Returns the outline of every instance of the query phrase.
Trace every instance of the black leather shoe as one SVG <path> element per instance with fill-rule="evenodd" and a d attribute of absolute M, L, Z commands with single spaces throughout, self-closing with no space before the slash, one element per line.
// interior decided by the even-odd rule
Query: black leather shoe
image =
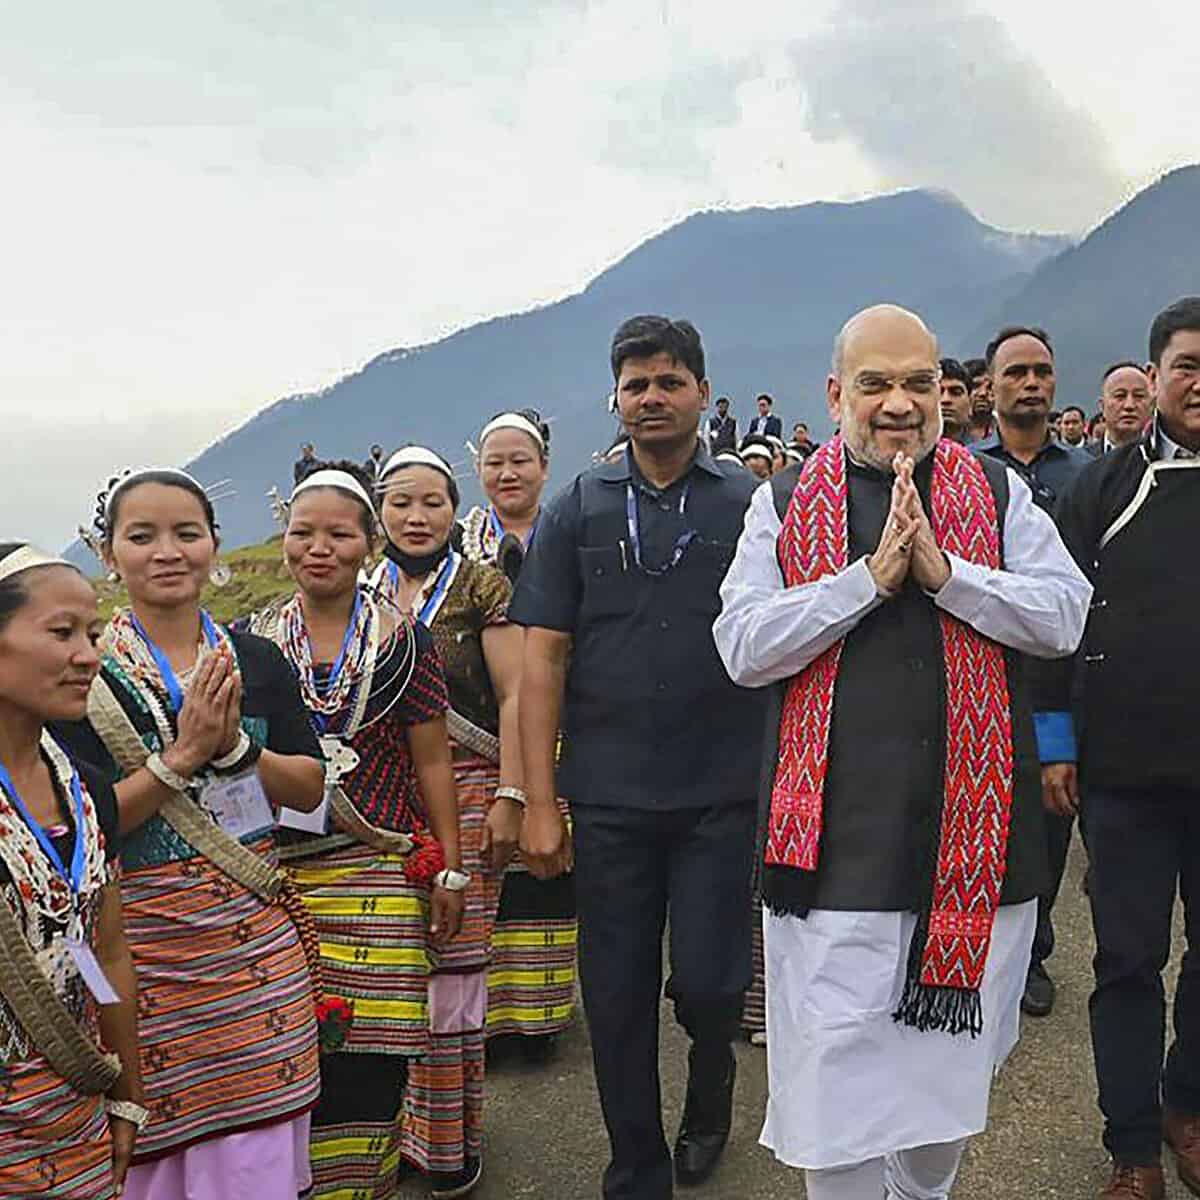
<path fill-rule="evenodd" d="M 723 1071 L 697 1070 L 697 1058 L 693 1049 L 684 1114 L 674 1150 L 675 1176 L 681 1186 L 694 1186 L 702 1183 L 712 1174 L 720 1159 L 730 1134 L 736 1062 L 731 1049 L 727 1049 L 727 1058 Z"/>
<path fill-rule="evenodd" d="M 1021 1003 L 1022 1011 L 1033 1017 L 1044 1017 L 1050 1015 L 1053 1009 L 1056 995 L 1056 986 L 1040 964 L 1030 966 Z"/>

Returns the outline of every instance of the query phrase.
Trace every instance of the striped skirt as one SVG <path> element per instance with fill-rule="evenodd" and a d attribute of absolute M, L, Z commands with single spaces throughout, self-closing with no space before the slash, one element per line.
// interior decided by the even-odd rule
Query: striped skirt
<path fill-rule="evenodd" d="M 202 857 L 129 871 L 120 881 L 126 931 L 138 978 L 140 1063 L 152 1120 L 137 1141 L 136 1162 L 152 1160 L 208 1138 L 291 1119 L 313 1108 L 319 1092 L 317 1037 L 313 996 L 307 966 L 296 927 L 280 906 L 264 904 Z M 252 847 L 261 853 L 271 852 L 266 841 Z"/>
<path fill-rule="evenodd" d="M 494 952 L 488 974 L 487 1037 L 510 1035 L 543 1036 L 559 1033 L 570 1024 L 574 1011 L 578 925 L 575 913 L 574 875 L 543 881 L 533 877 L 520 862 L 514 862 L 505 873 L 493 941 Z"/>
<path fill-rule="evenodd" d="M 454 766 L 460 818 L 460 842 L 463 867 L 472 877 L 466 893 L 462 928 L 458 936 L 440 952 L 430 986 L 430 1050 L 426 1058 L 411 1064 L 405 1098 L 402 1156 L 424 1172 L 456 1172 L 481 1153 L 482 1140 L 487 974 L 502 878 L 484 867 L 482 841 L 486 815 L 499 780 L 497 766 L 456 749 Z"/>
<path fill-rule="evenodd" d="M 766 997 L 763 929 L 763 912 L 761 900 L 753 903 L 752 938 L 753 977 L 751 985 L 745 995 L 742 1018 L 742 1028 L 747 1034 L 766 1033 Z"/>
<path fill-rule="evenodd" d="M 113 1195 L 111 1148 L 102 1097 L 80 1095 L 40 1057 L 25 1063 L 5 1065 L 0 1073 L 0 1196 L 26 1200 L 109 1200 Z"/>
<path fill-rule="evenodd" d="M 351 1000 L 355 1015 L 343 1050 L 321 1058 L 322 1095 L 313 1119 L 311 1154 L 315 1198 L 322 1200 L 390 1200 L 395 1191 L 400 1158 L 401 1115 L 409 1058 L 426 1054 L 429 1046 L 428 980 L 431 965 L 427 948 L 428 889 L 410 883 L 404 874 L 404 857 L 357 844 L 289 863 L 289 874 L 314 918 L 320 941 L 323 986 L 326 996 Z"/>

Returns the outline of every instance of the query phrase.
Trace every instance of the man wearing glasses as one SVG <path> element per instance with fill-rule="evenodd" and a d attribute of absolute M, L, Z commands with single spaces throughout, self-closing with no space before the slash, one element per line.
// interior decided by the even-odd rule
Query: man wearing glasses
<path fill-rule="evenodd" d="M 1092 589 L 1013 471 L 942 436 L 937 341 L 916 314 L 885 304 L 854 316 L 836 340 L 827 398 L 841 433 L 807 460 L 790 495 L 773 486 L 755 491 L 713 632 L 732 679 L 781 694 L 773 773 L 761 823 L 770 1097 L 761 1141 L 788 1165 L 804 1169 L 808 1200 L 871 1200 L 949 1196 L 967 1138 L 985 1128 L 992 1077 L 1017 1039 L 1021 995 L 1045 872 L 1045 850 L 1031 705 L 1019 671 L 1019 655 L 1064 656 L 1078 645 Z"/>
<path fill-rule="evenodd" d="M 1028 484 L 1038 507 L 1051 514 L 1078 474 L 1093 460 L 1085 450 L 1065 444 L 1052 437 L 1048 422 L 1054 403 L 1056 384 L 1053 350 L 1048 333 L 1038 328 L 1013 326 L 1002 329 L 988 345 L 985 356 L 998 425 L 994 435 L 972 446 L 973 450 L 1011 468 Z M 1046 827 L 1050 872 L 1049 886 L 1039 903 L 1038 923 L 1022 1005 L 1030 1016 L 1048 1016 L 1053 1008 L 1056 988 L 1044 965 L 1054 950 L 1053 907 L 1060 887 L 1070 843 L 1074 818 L 1047 811 Z M 1074 739 L 1069 735 L 1070 713 L 1042 711 L 1041 669 L 1035 673 L 1035 718 L 1046 789 L 1051 790 L 1061 785 L 1060 777 L 1074 761 Z"/>
<path fill-rule="evenodd" d="M 662 936 L 670 913 L 670 997 L 691 1041 L 687 1098 L 674 1152 L 674 1174 L 682 1184 L 699 1183 L 716 1167 L 730 1130 L 735 1061 L 732 1049 L 751 972 L 751 859 L 764 714 L 760 694 L 733 686 L 717 654 L 712 633 L 720 583 L 731 560 L 756 480 L 738 465 L 714 461 L 697 433 L 710 394 L 700 336 L 689 322 L 644 315 L 625 322 L 614 335 L 610 356 L 617 412 L 630 441 L 625 455 L 582 474 L 546 508 L 509 609 L 509 619 L 527 627 L 521 688 L 521 738 L 528 794 L 521 849 L 533 874 L 547 877 L 563 869 L 571 854 L 554 797 L 569 796 L 573 821 L 575 881 L 581 929 L 580 970 L 597 1082 L 613 1155 L 602 1185 L 606 1200 L 666 1200 L 673 1195 L 672 1162 L 663 1130 L 658 1071 L 658 1013 L 662 984 Z M 555 747 L 561 719 L 563 752 L 556 785 Z"/>

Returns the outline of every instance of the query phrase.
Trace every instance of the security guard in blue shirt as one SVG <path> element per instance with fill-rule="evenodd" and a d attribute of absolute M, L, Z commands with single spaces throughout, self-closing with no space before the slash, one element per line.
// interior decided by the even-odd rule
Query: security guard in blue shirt
<path fill-rule="evenodd" d="M 719 609 L 718 589 L 734 551 L 755 481 L 740 465 L 714 462 L 697 433 L 709 393 L 700 334 L 689 323 L 648 315 L 629 320 L 615 333 L 611 355 L 617 410 L 631 443 L 623 457 L 580 476 L 545 509 L 508 615 L 527 628 L 521 695 L 521 737 L 528 793 L 521 848 L 535 875 L 561 871 L 570 855 L 554 796 L 571 799 L 577 898 L 581 927 L 580 968 L 598 1085 L 613 1155 L 604 1179 L 605 1200 L 667 1200 L 673 1193 L 671 1158 L 663 1131 L 658 1070 L 658 1008 L 662 982 L 662 937 L 669 910 L 671 975 L 666 989 L 692 1042 L 687 1100 L 673 1157 L 678 1181 L 698 1184 L 714 1170 L 729 1134 L 735 1062 L 731 1044 L 738 1030 L 743 992 L 751 981 L 750 900 L 756 786 L 764 718 L 761 695 L 732 685 L 716 652 L 710 627 Z M 555 745 L 561 723 L 563 759 L 555 778 Z"/>

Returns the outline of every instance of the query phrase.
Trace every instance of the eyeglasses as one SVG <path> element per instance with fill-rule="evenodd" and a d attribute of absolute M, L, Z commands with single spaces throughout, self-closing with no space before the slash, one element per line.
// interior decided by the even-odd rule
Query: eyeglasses
<path fill-rule="evenodd" d="M 901 378 L 897 378 L 873 372 L 863 372 L 854 379 L 854 387 L 864 395 L 875 396 L 890 392 L 897 386 L 910 395 L 928 395 L 939 388 L 941 377 L 940 371 L 921 371 Z"/>

